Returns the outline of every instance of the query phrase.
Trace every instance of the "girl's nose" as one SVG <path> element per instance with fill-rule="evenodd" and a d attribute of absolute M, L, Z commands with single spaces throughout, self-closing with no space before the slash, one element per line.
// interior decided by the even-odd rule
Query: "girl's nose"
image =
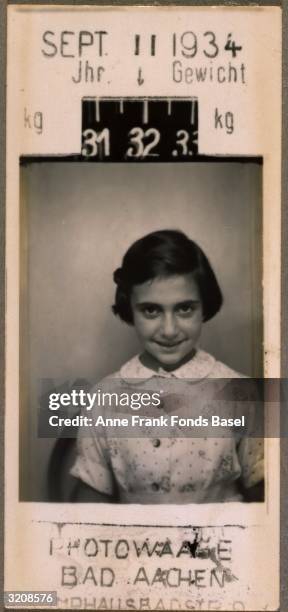
<path fill-rule="evenodd" d="M 162 335 L 166 338 L 168 339 L 173 338 L 178 335 L 178 330 L 177 321 L 174 315 L 169 313 L 170 314 L 165 314 L 162 323 Z"/>

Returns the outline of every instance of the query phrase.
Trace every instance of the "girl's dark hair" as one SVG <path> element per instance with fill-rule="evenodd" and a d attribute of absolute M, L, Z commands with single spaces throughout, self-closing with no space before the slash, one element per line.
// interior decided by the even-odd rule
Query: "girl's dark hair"
<path fill-rule="evenodd" d="M 223 301 L 222 294 L 215 275 L 206 256 L 199 246 L 187 237 L 183 232 L 175 230 L 164 230 L 151 233 L 133 243 L 124 256 L 121 268 L 116 269 L 114 273 L 114 281 L 117 286 L 115 298 L 115 303 L 112 307 L 114 313 L 119 315 L 122 320 L 129 324 L 133 324 L 133 315 L 131 305 L 131 295 L 133 286 L 140 284 L 158 277 L 167 277 L 175 275 L 182 275 L 192 273 L 194 278 L 198 285 L 202 303 L 204 321 L 211 319 L 220 309 Z"/>

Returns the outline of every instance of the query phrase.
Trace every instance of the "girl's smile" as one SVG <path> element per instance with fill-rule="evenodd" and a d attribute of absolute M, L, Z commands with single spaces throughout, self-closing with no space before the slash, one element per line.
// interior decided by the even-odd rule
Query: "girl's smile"
<path fill-rule="evenodd" d="M 201 332 L 202 324 L 202 306 L 198 286 L 194 279 L 192 274 L 186 274 L 154 279 L 133 287 L 131 302 L 134 325 L 145 352 L 143 357 L 146 361 L 150 359 L 150 367 L 163 367 L 168 370 L 175 369 L 194 355 L 196 346 Z"/>

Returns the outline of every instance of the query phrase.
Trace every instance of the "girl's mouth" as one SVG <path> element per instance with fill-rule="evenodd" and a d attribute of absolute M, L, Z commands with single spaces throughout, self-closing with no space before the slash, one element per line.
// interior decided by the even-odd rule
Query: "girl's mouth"
<path fill-rule="evenodd" d="M 154 341 L 156 344 L 163 348 L 170 349 L 178 347 L 178 346 L 184 342 L 184 340 L 179 340 L 181 341 L 173 342 L 164 342 Z"/>

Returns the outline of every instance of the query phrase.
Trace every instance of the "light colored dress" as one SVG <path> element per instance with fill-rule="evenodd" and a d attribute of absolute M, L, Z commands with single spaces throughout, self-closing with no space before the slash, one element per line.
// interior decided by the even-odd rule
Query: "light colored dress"
<path fill-rule="evenodd" d="M 113 494 L 116 484 L 120 503 L 161 504 L 213 503 L 242 500 L 237 481 L 241 480 L 243 486 L 248 488 L 260 482 L 264 476 L 264 453 L 263 438 L 247 436 L 239 437 L 233 433 L 227 437 L 180 437 L 172 437 L 163 433 L 163 437 L 131 437 L 127 438 L 98 435 L 96 430 L 89 432 L 89 438 L 80 430 L 77 442 L 77 458 L 71 470 L 71 474 L 98 491 L 107 494 Z M 143 366 L 138 356 L 125 363 L 120 370 L 98 384 L 97 388 L 107 389 L 107 379 L 111 391 L 111 380 L 116 381 L 119 393 L 135 384 L 138 388 L 141 380 L 141 390 L 147 388 L 160 389 L 166 379 L 184 385 L 190 399 L 189 407 L 178 405 L 172 412 L 187 417 L 192 412 L 195 416 L 215 411 L 215 404 L 206 399 L 205 382 L 215 378 L 223 389 L 230 379 L 245 378 L 202 350 L 197 350 L 195 356 L 187 363 L 172 372 L 168 372 L 161 369 L 157 372 Z M 177 402 L 177 395 L 171 395 L 165 411 L 165 396 L 159 408 L 154 408 L 154 417 L 171 412 L 171 396 L 174 407 Z M 248 420 L 253 430 L 254 422 L 253 404 L 248 405 Z M 243 402 L 234 402 L 237 414 L 243 413 Z"/>

